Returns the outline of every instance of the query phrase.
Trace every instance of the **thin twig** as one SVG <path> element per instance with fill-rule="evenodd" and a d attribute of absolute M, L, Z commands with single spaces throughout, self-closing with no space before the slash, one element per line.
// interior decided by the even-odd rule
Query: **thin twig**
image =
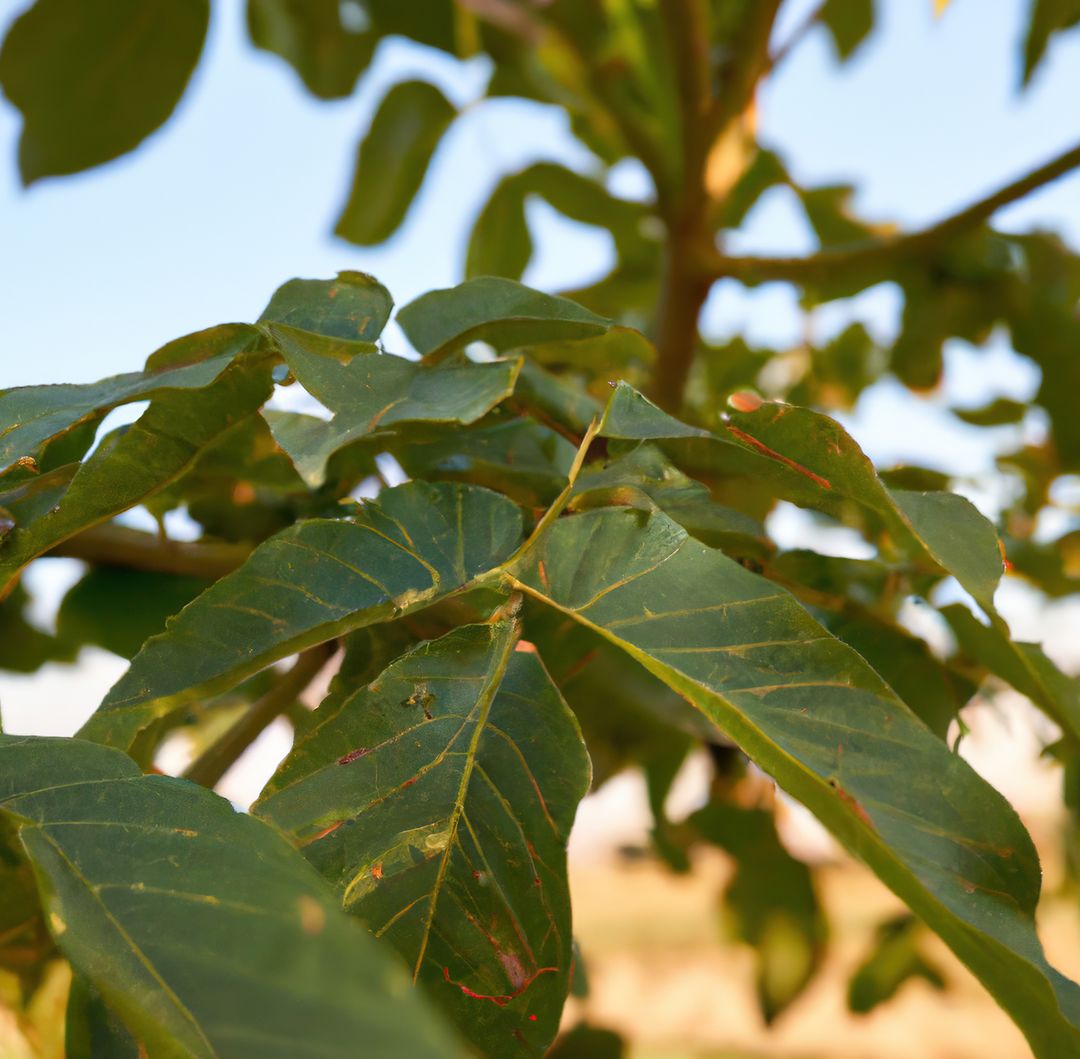
<path fill-rule="evenodd" d="M 332 641 L 311 648 L 301 653 L 292 668 L 279 679 L 270 690 L 254 702 L 231 728 L 189 765 L 183 774 L 185 778 L 212 789 L 231 766 L 266 728 L 292 704 L 324 667 L 336 650 L 336 644 Z"/>

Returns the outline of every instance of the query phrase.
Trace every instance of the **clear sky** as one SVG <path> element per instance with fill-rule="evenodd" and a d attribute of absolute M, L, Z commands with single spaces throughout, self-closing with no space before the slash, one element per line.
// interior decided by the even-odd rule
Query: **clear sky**
<path fill-rule="evenodd" d="M 349 182 L 358 138 L 385 86 L 405 75 L 431 78 L 461 105 L 478 98 L 486 71 L 401 42 L 385 49 L 359 95 L 330 105 L 311 99 L 286 63 L 247 45 L 241 0 L 216 0 L 208 46 L 188 92 L 170 123 L 133 154 L 84 175 L 19 188 L 14 159 L 20 117 L 4 102 L 0 113 L 0 386 L 87 380 L 140 367 L 147 353 L 174 337 L 221 321 L 254 319 L 278 284 L 293 276 L 328 276 L 343 268 L 377 274 L 402 304 L 428 289 L 458 282 L 471 221 L 500 175 L 542 157 L 588 167 L 590 157 L 570 140 L 560 113 L 528 103 L 501 100 L 471 107 L 439 150 L 426 188 L 402 231 L 385 247 L 364 251 L 329 235 Z M 879 29 L 851 63 L 837 68 L 823 30 L 814 31 L 766 86 L 759 103 L 764 142 L 779 149 L 803 183 L 849 180 L 859 187 L 857 205 L 874 218 L 916 225 L 935 221 L 1080 140 L 1080 32 L 1057 41 L 1028 92 L 1019 93 L 1019 43 L 1027 0 L 955 0 L 937 21 L 931 0 L 879 0 Z M 952 343 L 945 391 L 927 404 L 884 382 L 845 420 L 866 449 L 881 462 L 908 458 L 974 475 L 993 463 L 985 432 L 964 428 L 943 411 L 949 401 L 977 404 L 999 393 L 1028 397 L 1038 384 L 1038 372 L 998 343 L 990 356 Z M 748 293 L 729 283 L 718 285 L 704 317 L 712 336 L 741 332 L 758 341 L 782 344 L 800 334 L 793 293 L 777 283 Z M 550 288 L 581 282 L 605 268 L 607 237 L 560 220 L 542 207 L 534 212 L 540 252 L 525 281 Z M 760 253 L 810 250 L 810 235 L 787 192 L 768 194 L 730 248 Z M 1080 175 L 1074 174 L 1000 214 L 997 222 L 1014 229 L 1051 225 L 1080 245 Z M 886 334 L 894 326 L 900 303 L 894 291 L 880 287 L 847 304 L 820 309 L 813 326 L 823 336 L 857 315 Z M 28 685 L 16 677 L 0 680 L 6 711 L 26 704 L 18 730 L 28 730 Z M 644 180 L 631 166 L 620 166 L 611 181 L 622 194 L 641 194 Z M 809 0 L 788 0 L 778 38 L 811 6 Z M 0 23 L 25 6 L 0 0 Z"/>

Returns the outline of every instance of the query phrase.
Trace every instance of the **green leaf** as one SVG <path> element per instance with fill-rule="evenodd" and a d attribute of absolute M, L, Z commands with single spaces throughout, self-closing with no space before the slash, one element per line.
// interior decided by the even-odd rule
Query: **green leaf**
<path fill-rule="evenodd" d="M 961 603 L 940 608 L 963 651 L 1053 716 L 1063 715 L 1068 719 L 1080 717 L 1080 683 L 1065 674 L 1051 661 L 1037 644 L 1011 641 L 996 625 L 984 625 Z M 1067 721 L 1061 725 L 1073 736 L 1076 732 L 1076 721 Z"/>
<path fill-rule="evenodd" d="M 1041 877 L 1034 846 L 1008 803 L 926 728 L 857 653 L 825 632 L 784 590 L 694 540 L 664 514 L 608 508 L 556 520 L 515 569 L 516 584 L 612 641 L 700 708 L 766 772 L 803 803 L 952 947 L 1020 1026 L 1038 1056 L 1080 1055 L 1080 989 L 1047 965 L 1033 925 Z"/>
<path fill-rule="evenodd" d="M 726 851 L 735 859 L 735 872 L 724 893 L 726 919 L 729 931 L 736 939 L 756 948 L 758 960 L 757 991 L 765 1023 L 770 1023 L 800 995 L 820 965 L 826 933 L 824 917 L 817 900 L 809 867 L 789 854 L 777 837 L 773 812 L 761 809 L 749 809 L 714 801 L 690 816 L 687 822 L 703 837 Z"/>
<path fill-rule="evenodd" d="M 364 5 L 378 31 L 384 35 L 400 35 L 424 45 L 456 55 L 458 42 L 456 21 L 459 16 L 454 0 L 411 0 L 404 4 L 397 0 L 364 0 Z"/>
<path fill-rule="evenodd" d="M 179 611 L 209 585 L 206 578 L 99 565 L 87 572 L 64 596 L 56 617 L 58 637 L 68 645 L 93 644 L 126 658 L 133 657 L 147 638 L 164 630 L 167 618 Z"/>
<path fill-rule="evenodd" d="M 579 1023 L 557 1039 L 553 1047 L 548 1053 L 548 1059 L 626 1059 L 625 1041 L 615 1031 L 589 1025 L 585 1023 Z"/>
<path fill-rule="evenodd" d="M 210 385 L 201 390 L 180 391 L 157 398 L 135 423 L 110 434 L 79 468 L 53 506 L 29 522 L 17 526 L 0 544 L 0 595 L 27 562 L 84 529 L 100 523 L 143 501 L 185 473 L 194 463 L 202 451 L 262 405 L 272 390 L 269 362 L 264 354 L 254 354 L 237 359 Z"/>
<path fill-rule="evenodd" d="M 581 224 L 605 228 L 611 233 L 619 261 L 636 263 L 659 252 L 658 243 L 647 235 L 651 211 L 645 204 L 615 197 L 597 180 L 552 163 L 537 163 L 504 178 L 495 189 L 474 225 L 469 242 L 465 271 L 468 279 L 489 275 L 519 280 L 532 256 L 533 246 L 526 219 L 525 205 L 532 196 L 539 197 L 564 216 Z"/>
<path fill-rule="evenodd" d="M 832 39 L 838 58 L 842 61 L 848 60 L 873 29 L 875 16 L 874 7 L 874 0 L 826 0 L 817 15 L 817 19 L 826 27 Z"/>
<path fill-rule="evenodd" d="M 847 520 L 862 509 L 893 535 L 893 543 L 924 556 L 954 576 L 985 610 L 993 610 L 993 596 L 1004 568 L 994 527 L 966 499 L 948 492 L 919 492 L 885 487 L 870 461 L 839 423 L 817 412 L 778 402 L 749 401 L 747 411 L 733 411 L 724 417 L 725 434 L 716 434 L 678 422 L 625 384 L 620 384 L 611 398 L 599 431 L 602 436 L 624 439 L 706 439 L 720 443 L 732 469 L 761 478 L 772 484 L 780 498 Z"/>
<path fill-rule="evenodd" d="M 34 867 L 43 906 L 55 940 L 78 973 L 86 976 L 151 1054 L 188 1057 L 355 1056 L 358 1040 L 377 1053 L 436 1057 L 456 1053 L 440 1023 L 408 990 L 406 977 L 342 913 L 318 876 L 276 832 L 203 788 L 167 777 L 143 775 L 123 753 L 79 740 L 0 736 L 0 814 L 15 825 L 22 848 Z"/>
<path fill-rule="evenodd" d="M 851 185 L 827 185 L 808 189 L 800 188 L 798 193 L 808 220 L 823 247 L 856 243 L 873 237 L 873 230 L 868 224 L 860 220 L 851 209 L 851 203 L 855 190 Z M 851 0 L 846 0 L 845 6 L 851 7 Z"/>
<path fill-rule="evenodd" d="M 853 1013 L 866 1014 L 882 1003 L 892 998 L 907 981 L 919 977 L 938 990 L 945 989 L 945 981 L 940 971 L 920 954 L 918 946 L 922 925 L 913 916 L 903 915 L 880 926 L 872 949 L 858 967 L 850 980 L 848 990 L 848 1007 Z"/>
<path fill-rule="evenodd" d="M 74 0 L 39 0 L 11 26 L 0 53 L 0 85 L 8 99 L 22 112 L 24 123 L 19 145 L 19 164 L 23 183 L 28 185 L 43 177 L 73 173 L 99 165 L 131 150 L 168 119 L 179 100 L 200 55 L 209 19 L 209 0 L 115 0 L 105 7 Z"/>
<path fill-rule="evenodd" d="M 1032 0 L 1028 25 L 1023 45 L 1023 82 L 1025 86 L 1030 82 L 1053 36 L 1080 23 L 1080 0 Z"/>
<path fill-rule="evenodd" d="M 1026 403 L 1003 397 L 998 397 L 982 407 L 968 409 L 952 408 L 953 414 L 966 423 L 981 427 L 989 427 L 1019 423 L 1024 419 L 1029 407 Z"/>
<path fill-rule="evenodd" d="M 52 635 L 30 622 L 25 613 L 29 601 L 29 597 L 23 584 L 19 582 L 8 596 L 0 601 L 0 669 L 23 673 L 34 672 L 47 662 L 73 660 L 75 652 L 66 640 Z"/>
<path fill-rule="evenodd" d="M 378 502 L 366 504 L 354 519 L 300 521 L 259 546 L 239 569 L 220 580 L 183 610 L 161 635 L 148 641 L 80 733 L 86 738 L 125 747 L 151 722 L 192 700 L 224 690 L 279 659 L 362 626 L 392 619 L 460 589 L 507 558 L 517 545 L 521 534 L 521 512 L 510 500 L 482 488 L 415 482 L 381 493 Z"/>
<path fill-rule="evenodd" d="M 492 417 L 468 429 L 411 430 L 402 437 L 390 440 L 387 446 L 410 477 L 437 480 L 469 482 L 502 492 L 526 506 L 535 508 L 548 506 L 564 488 L 576 450 L 565 438 L 531 419 L 522 417 Z"/>
<path fill-rule="evenodd" d="M 378 431 L 385 432 L 398 423 L 417 422 L 472 424 L 513 393 L 521 358 L 477 364 L 462 360 L 428 366 L 388 354 L 358 352 L 344 363 L 325 350 L 319 338 L 276 325 L 270 330 L 294 377 L 335 415 L 330 422 L 269 412 L 265 415 L 278 444 L 289 454 L 308 486 L 319 486 L 324 479 L 327 459 L 341 448 Z"/>
<path fill-rule="evenodd" d="M 42 449 L 46 442 L 60 438 L 82 425 L 97 421 L 106 412 L 127 403 L 152 399 L 174 391 L 205 388 L 216 379 L 240 352 L 251 347 L 258 333 L 246 325 L 225 325 L 197 333 L 179 341 L 186 343 L 187 360 L 164 364 L 151 358 L 147 371 L 127 373 L 87 384 L 19 387 L 0 391 L 0 471 L 28 457 L 40 465 Z"/>
<path fill-rule="evenodd" d="M 138 1042 L 132 1037 L 116 1014 L 106 1004 L 97 989 L 77 972 L 72 978 L 67 1002 L 65 1033 L 65 1059 L 140 1059 Z"/>
<path fill-rule="evenodd" d="M 397 320 L 415 349 L 425 358 L 438 359 L 475 341 L 486 341 L 499 352 L 531 344 L 596 336 L 606 331 L 612 323 L 567 299 L 539 292 L 510 280 L 494 277 L 483 277 L 465 282 L 453 288 L 431 291 L 398 310 Z"/>
<path fill-rule="evenodd" d="M 589 785 L 589 765 L 575 720 L 534 653 L 515 651 L 516 634 L 511 622 L 465 626 L 409 652 L 330 712 L 285 760 L 255 806 L 255 812 L 288 833 L 341 895 L 344 907 L 402 953 L 417 980 L 485 1055 L 499 1058 L 520 1045 L 539 1055 L 553 1039 L 570 982 L 572 953 L 565 847 L 576 808 Z"/>
<path fill-rule="evenodd" d="M 247 19 L 249 34 L 256 47 L 278 54 L 292 66 L 310 91 L 321 99 L 337 99 L 350 96 L 360 74 L 369 66 L 379 38 L 367 28 L 348 26 L 342 16 L 342 6 L 339 0 L 248 0 Z"/>
<path fill-rule="evenodd" d="M 263 325 L 283 324 L 291 328 L 354 342 L 374 343 L 383 330 L 393 306 L 393 300 L 387 289 L 372 276 L 362 272 L 344 271 L 333 280 L 294 279 L 283 284 L 274 294 L 258 321 Z"/>
<path fill-rule="evenodd" d="M 526 194 L 521 182 L 511 177 L 500 182 L 493 192 L 474 223 L 469 239 L 465 267 L 465 276 L 468 281 L 483 276 L 496 276 L 516 280 L 520 279 L 533 256 L 533 244 L 525 212 Z"/>
<path fill-rule="evenodd" d="M 434 85 L 419 80 L 395 84 L 383 99 L 359 148 L 356 169 L 349 195 L 335 228 L 336 234 L 357 245 L 375 245 L 389 238 L 401 224 L 422 184 L 431 159 L 439 142 L 457 114 L 457 110 Z"/>

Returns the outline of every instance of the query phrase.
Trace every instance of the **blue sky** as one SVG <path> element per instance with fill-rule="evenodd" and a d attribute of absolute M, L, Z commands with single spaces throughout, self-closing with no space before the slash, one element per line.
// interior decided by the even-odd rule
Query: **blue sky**
<path fill-rule="evenodd" d="M 589 156 L 571 140 L 558 111 L 503 100 L 469 108 L 438 152 L 428 184 L 402 230 L 385 247 L 362 251 L 329 235 L 348 185 L 358 138 L 386 86 L 405 75 L 430 78 L 462 105 L 478 98 L 486 72 L 403 43 L 385 48 L 360 94 L 332 105 L 312 100 L 286 64 L 247 45 L 241 0 L 217 0 L 207 51 L 173 120 L 134 154 L 82 176 L 20 188 L 13 163 L 20 118 L 5 102 L 0 109 L 0 386 L 90 379 L 139 368 L 148 353 L 174 337 L 221 321 L 254 319 L 276 287 L 291 276 L 328 276 L 346 267 L 373 272 L 403 303 L 428 289 L 458 282 L 470 223 L 500 175 L 543 157 L 588 167 Z M 1080 137 L 1080 32 L 1056 42 L 1030 90 L 1019 94 L 1019 42 L 1027 0 L 953 0 L 943 18 L 934 20 L 931 0 L 879 0 L 879 30 L 851 63 L 837 68 L 822 30 L 805 41 L 765 87 L 759 101 L 762 138 L 784 154 L 794 174 L 805 184 L 846 180 L 858 185 L 857 205 L 875 218 L 919 226 L 956 209 L 1069 147 Z M 1037 372 L 998 343 L 990 355 L 951 345 L 945 391 L 927 403 L 886 382 L 873 390 L 845 422 L 879 462 L 911 458 L 976 476 L 993 464 L 985 433 L 963 428 L 943 410 L 949 401 L 977 404 L 999 392 L 1028 397 L 1038 384 Z M 91 710 L 123 664 L 102 652 L 87 652 L 80 666 L 26 679 L 5 675 L 0 684 L 9 730 L 70 731 Z M 777 283 L 748 293 L 722 283 L 711 298 L 704 320 L 710 334 L 747 333 L 754 341 L 781 344 L 801 334 L 792 292 Z M 607 238 L 535 209 L 539 254 L 525 279 L 541 288 L 575 284 L 601 272 L 608 257 Z M 786 192 L 769 193 L 731 248 L 776 253 L 811 249 L 810 234 Z M 998 223 L 1016 229 L 1052 225 L 1080 246 L 1080 175 L 1074 175 L 999 214 Z M 886 334 L 894 326 L 900 299 L 882 287 L 818 313 L 813 328 L 823 335 L 856 315 Z M 643 176 L 625 164 L 611 178 L 620 193 L 641 194 Z M 790 513 L 775 521 L 773 531 L 797 543 L 806 523 Z M 798 22 L 813 0 L 789 0 L 778 37 Z M 0 0 L 0 23 L 25 6 Z"/>
<path fill-rule="evenodd" d="M 557 111 L 504 100 L 471 108 L 438 153 L 430 182 L 402 231 L 385 247 L 362 251 L 329 235 L 350 176 L 357 139 L 385 86 L 401 76 L 431 77 L 461 104 L 477 98 L 485 72 L 479 64 L 466 69 L 434 53 L 404 44 L 386 48 L 358 96 L 331 105 L 314 101 L 283 62 L 246 44 L 240 0 L 217 2 L 208 45 L 194 80 L 172 121 L 134 154 L 76 178 L 46 181 L 24 192 L 12 164 L 20 119 L 11 106 L 0 104 L 0 149 L 9 162 L 0 167 L 0 293 L 3 321 L 0 385 L 86 380 L 137 367 L 148 352 L 175 336 L 223 320 L 254 318 L 277 284 L 294 275 L 326 276 L 342 268 L 360 268 L 379 275 L 401 304 L 425 290 L 457 281 L 469 224 L 499 175 L 540 157 L 589 165 L 588 155 L 572 142 Z M 931 0 L 883 0 L 880 30 L 851 63 L 838 69 L 820 29 L 799 48 L 761 94 L 761 125 L 765 139 L 783 151 L 796 175 L 807 183 L 847 179 L 859 185 L 858 204 L 874 217 L 916 224 L 935 219 L 1071 144 L 1080 129 L 1080 38 L 1058 42 L 1029 92 L 1019 95 L 1018 43 L 1025 0 L 955 0 L 942 19 L 933 19 Z M 527 278 L 541 287 L 574 282 L 601 271 L 608 251 L 605 238 L 538 210 L 540 256 Z M 732 287 L 715 295 L 705 321 L 718 334 L 744 329 L 757 339 L 783 341 L 795 326 L 790 292 L 776 284 L 742 297 Z M 783 192 L 765 200 L 735 248 L 782 252 L 809 248 L 807 228 Z M 1080 177 L 1073 176 L 1000 216 L 1011 228 L 1050 223 L 1080 240 Z M 863 311 L 885 325 L 896 312 L 896 298 L 877 291 Z M 614 177 L 618 188 L 641 189 L 641 176 L 625 165 Z M 792 0 L 783 21 L 792 26 L 809 4 Z"/>

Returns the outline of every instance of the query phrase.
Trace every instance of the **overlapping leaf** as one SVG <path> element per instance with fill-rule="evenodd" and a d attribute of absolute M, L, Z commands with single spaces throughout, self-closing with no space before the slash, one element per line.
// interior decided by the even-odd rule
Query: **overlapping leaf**
<path fill-rule="evenodd" d="M 799 799 L 939 933 L 1014 1018 L 1039 1056 L 1080 1055 L 1080 989 L 1047 965 L 1033 925 L 1041 878 L 1034 846 L 1007 802 L 926 728 L 858 654 L 825 632 L 784 590 L 692 539 L 664 514 L 608 508 L 559 519 L 526 556 L 516 574 L 520 586 L 608 638 L 697 705 L 786 789 Z"/>
<path fill-rule="evenodd" d="M 887 542 L 915 555 L 921 555 L 957 579 L 989 617 L 1003 645 L 1040 691 L 1035 701 L 1066 729 L 1080 737 L 1080 712 L 1074 698 L 1057 694 L 1028 656 L 1012 645 L 1007 626 L 994 607 L 994 595 L 1004 568 L 996 530 L 967 499 L 945 491 L 919 491 L 886 486 L 854 440 L 833 419 L 810 410 L 775 402 L 749 402 L 745 411 L 734 410 L 724 418 L 725 434 L 721 435 L 681 423 L 660 410 L 631 388 L 620 384 L 610 401 L 600 428 L 604 436 L 625 439 L 671 439 L 684 442 L 705 440 L 722 445 L 728 470 L 756 474 L 771 484 L 780 497 L 845 519 L 855 510 L 869 513 L 890 536 Z"/>
<path fill-rule="evenodd" d="M 309 485 L 321 485 L 328 459 L 341 448 L 371 434 L 403 422 L 472 423 L 513 392 L 521 359 L 478 364 L 462 360 L 428 366 L 388 354 L 356 352 L 347 360 L 338 359 L 319 337 L 279 325 L 270 330 L 295 378 L 335 414 L 330 422 L 296 414 L 267 412 L 267 419 L 277 441 L 290 456 Z"/>
<path fill-rule="evenodd" d="M 431 291 L 403 307 L 396 318 L 416 350 L 425 358 L 436 360 L 475 341 L 485 341 L 499 351 L 552 341 L 592 337 L 605 332 L 612 322 L 567 299 L 538 292 L 511 280 L 494 277 L 480 277 L 448 289 Z"/>
<path fill-rule="evenodd" d="M 384 286 L 367 273 L 343 270 L 334 280 L 294 279 L 283 284 L 275 293 L 259 318 L 259 323 L 265 325 L 281 324 L 291 328 L 352 342 L 374 343 L 385 326 L 393 305 L 392 297 Z"/>
<path fill-rule="evenodd" d="M 121 752 L 75 740 L 0 736 L 0 815 L 16 827 L 20 843 L 37 876 L 41 900 L 54 938 L 75 969 L 91 981 L 151 1054 L 200 1059 L 355 1055 L 358 1041 L 375 1053 L 441 1057 L 455 1054 L 457 1045 L 409 988 L 404 972 L 343 916 L 324 883 L 279 835 L 202 787 L 164 777 L 145 775 Z"/>
<path fill-rule="evenodd" d="M 401 615 L 466 586 L 473 578 L 506 560 L 520 540 L 521 511 L 507 498 L 478 487 L 415 482 L 387 491 L 352 519 L 301 521 L 259 546 L 240 569 L 220 580 L 176 616 L 163 634 L 148 641 L 81 732 L 86 738 L 126 747 L 147 724 L 194 698 L 228 688 L 276 660 L 359 627 Z"/>
<path fill-rule="evenodd" d="M 146 371 L 123 374 L 88 384 L 17 387 L 0 392 L 0 470 L 5 470 L 15 461 L 30 459 L 38 461 L 43 445 L 121 405 L 135 401 L 150 400 L 172 391 L 198 389 L 210 385 L 242 350 L 250 347 L 257 335 L 254 329 L 243 325 L 226 325 L 189 336 L 183 340 L 184 358 L 172 357 L 165 362 L 151 358 Z M 172 354 L 178 344 L 172 343 L 160 353 Z"/>
<path fill-rule="evenodd" d="M 13 529 L 0 543 L 0 595 L 27 562 L 78 532 L 102 522 L 150 497 L 189 469 L 200 453 L 245 417 L 256 411 L 271 393 L 270 366 L 266 358 L 253 353 L 230 364 L 215 381 L 201 390 L 181 390 L 156 399 L 135 423 L 108 436 L 67 481 L 61 481 L 49 496 L 50 506 Z"/>
<path fill-rule="evenodd" d="M 534 653 L 515 651 L 516 632 L 511 621 L 462 627 L 399 658 L 369 684 L 336 705 L 286 759 L 256 805 L 256 812 L 295 838 L 310 861 L 335 885 L 346 907 L 403 954 L 417 979 L 486 1055 L 541 1054 L 555 1035 L 572 970 L 569 899 L 564 850 L 576 807 L 589 785 L 589 767 L 577 725 Z"/>

